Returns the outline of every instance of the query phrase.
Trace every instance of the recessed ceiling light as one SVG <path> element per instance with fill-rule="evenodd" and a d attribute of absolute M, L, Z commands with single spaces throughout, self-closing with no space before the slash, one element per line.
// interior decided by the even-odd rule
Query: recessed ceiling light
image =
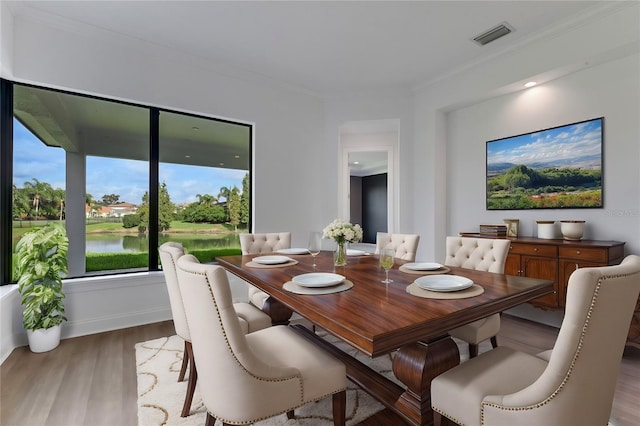
<path fill-rule="evenodd" d="M 191 158 L 191 156 L 189 155 L 185 155 L 185 158 Z"/>
<path fill-rule="evenodd" d="M 356 165 L 360 164 L 360 162 L 358 161 L 354 161 L 353 164 Z"/>
<path fill-rule="evenodd" d="M 537 85 L 537 82 L 533 81 L 530 81 L 526 83 L 525 82 L 524 87 L 529 88 L 534 86 Z"/>
<path fill-rule="evenodd" d="M 225 163 L 221 162 L 220 161 L 219 166 L 224 166 Z"/>
<path fill-rule="evenodd" d="M 196 131 L 200 130 L 199 127 L 194 126 L 193 125 L 192 130 Z"/>
<path fill-rule="evenodd" d="M 240 157 L 240 155 L 235 155 L 234 157 L 235 159 L 239 159 Z"/>

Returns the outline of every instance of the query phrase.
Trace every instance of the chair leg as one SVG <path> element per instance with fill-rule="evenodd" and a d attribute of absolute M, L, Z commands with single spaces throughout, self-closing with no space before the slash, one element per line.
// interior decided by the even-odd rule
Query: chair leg
<path fill-rule="evenodd" d="M 205 426 L 214 426 L 216 421 L 216 420 L 211 414 L 207 412 L 207 418 L 206 416 Z"/>
<path fill-rule="evenodd" d="M 294 419 L 295 417 L 295 415 L 294 410 L 291 410 L 286 413 L 287 417 L 287 419 Z"/>
<path fill-rule="evenodd" d="M 189 375 L 186 394 L 181 415 L 181 417 L 187 417 L 190 413 L 191 405 L 195 390 L 197 379 L 197 371 L 193 354 L 193 350 L 190 341 L 185 348 L 186 351 L 185 356 L 188 356 L 190 369 L 189 370 Z"/>
<path fill-rule="evenodd" d="M 478 345 L 476 344 L 469 343 L 469 353 L 470 359 L 473 358 L 475 358 L 478 354 Z"/>
<path fill-rule="evenodd" d="M 184 380 L 184 378 L 186 371 L 188 363 L 189 358 L 187 352 L 187 346 L 188 342 L 184 341 L 183 359 L 180 372 L 178 378 L 178 382 L 180 382 Z"/>
<path fill-rule="evenodd" d="M 333 414 L 334 426 L 344 426 L 346 421 L 346 389 L 341 392 L 333 394 L 332 398 Z"/>
<path fill-rule="evenodd" d="M 494 349 L 498 347 L 497 336 L 492 336 L 490 340 L 493 348 L 495 348 Z"/>
<path fill-rule="evenodd" d="M 443 418 L 441 414 L 435 411 L 433 411 L 433 421 L 434 419 L 433 425 L 436 426 L 441 426 L 442 422 L 442 418 Z"/>

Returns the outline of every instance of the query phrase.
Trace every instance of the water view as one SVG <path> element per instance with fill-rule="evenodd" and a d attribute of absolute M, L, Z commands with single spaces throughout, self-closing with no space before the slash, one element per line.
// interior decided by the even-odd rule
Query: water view
<path fill-rule="evenodd" d="M 116 234 L 87 234 L 86 239 L 86 253 L 116 253 L 129 252 L 133 253 L 144 252 L 148 252 L 148 236 L 143 234 L 128 235 Z M 169 241 L 181 243 L 188 250 L 201 250 L 231 248 L 239 248 L 239 239 L 238 234 L 234 233 L 220 234 L 174 233 L 176 234 L 163 234 L 159 236 L 159 245 Z"/>

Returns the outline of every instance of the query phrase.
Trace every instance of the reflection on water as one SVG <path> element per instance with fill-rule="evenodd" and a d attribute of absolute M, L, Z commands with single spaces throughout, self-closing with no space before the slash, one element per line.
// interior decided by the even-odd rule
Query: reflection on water
<path fill-rule="evenodd" d="M 86 237 L 86 253 L 106 253 L 129 252 L 148 252 L 148 237 L 144 235 L 96 234 L 88 234 Z M 197 250 L 218 248 L 239 247 L 239 238 L 237 234 L 195 234 L 182 233 L 178 234 L 160 234 L 159 239 L 160 245 L 168 241 L 179 242 L 185 247 L 191 250 Z"/>

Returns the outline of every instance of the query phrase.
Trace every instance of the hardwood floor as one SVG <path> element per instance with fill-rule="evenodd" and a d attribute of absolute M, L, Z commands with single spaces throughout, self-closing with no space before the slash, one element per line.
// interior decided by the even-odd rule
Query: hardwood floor
<path fill-rule="evenodd" d="M 31 353 L 27 347 L 17 348 L 1 366 L 0 424 L 4 426 L 38 426 L 42 425 L 61 426 L 137 426 L 137 401 L 134 343 L 174 334 L 173 322 L 164 322 L 71 339 L 63 340 L 58 348 L 48 353 L 38 354 Z M 630 426 L 640 424 L 640 348 L 626 347 L 623 358 L 611 416 L 611 425 L 616 426 Z M 512 347 L 530 353 L 535 353 L 552 347 L 557 334 L 557 329 L 504 315 L 498 344 Z M 360 424 L 367 426 L 388 426 L 397 423 L 396 418 L 388 412 L 383 412 Z M 480 351 L 488 350 L 491 346 L 487 343 L 482 345 Z"/>

